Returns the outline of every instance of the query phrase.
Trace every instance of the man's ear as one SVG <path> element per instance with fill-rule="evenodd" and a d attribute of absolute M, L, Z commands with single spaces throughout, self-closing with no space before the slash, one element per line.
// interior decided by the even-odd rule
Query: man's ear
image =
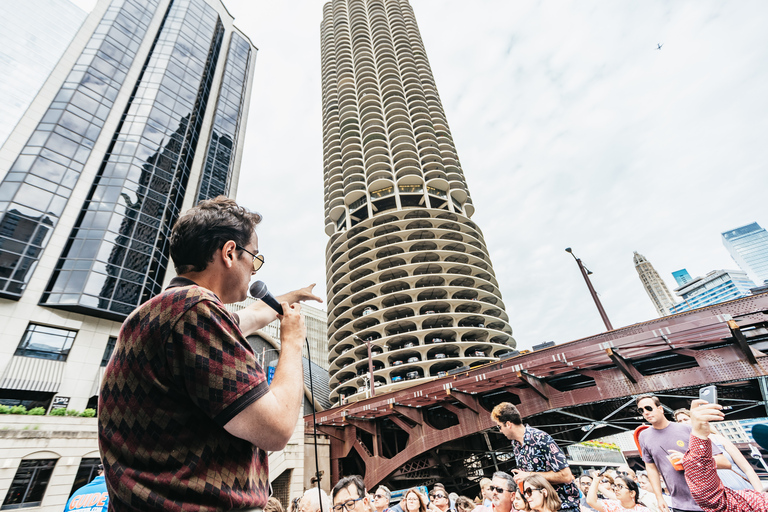
<path fill-rule="evenodd" d="M 234 264 L 234 261 L 236 257 L 235 250 L 236 252 L 237 244 L 232 240 L 225 243 L 221 249 L 217 252 L 217 256 L 221 258 L 224 264 L 227 268 L 231 268 Z"/>

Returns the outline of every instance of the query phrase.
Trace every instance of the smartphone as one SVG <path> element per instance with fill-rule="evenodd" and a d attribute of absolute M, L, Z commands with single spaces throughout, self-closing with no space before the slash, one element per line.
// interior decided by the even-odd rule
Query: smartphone
<path fill-rule="evenodd" d="M 703 400 L 709 403 L 717 404 L 717 390 L 716 386 L 713 385 L 704 387 L 699 390 L 699 399 Z"/>

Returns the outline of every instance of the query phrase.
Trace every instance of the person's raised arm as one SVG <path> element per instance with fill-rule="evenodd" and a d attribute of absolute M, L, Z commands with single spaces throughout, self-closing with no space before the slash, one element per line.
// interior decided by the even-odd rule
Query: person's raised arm
<path fill-rule="evenodd" d="M 272 322 L 277 318 L 277 313 L 263 301 L 259 300 L 236 313 L 239 318 L 239 326 L 244 336 L 248 336 Z M 281 303 L 285 302 L 290 305 L 301 302 L 310 300 L 322 303 L 322 299 L 311 292 L 315 285 L 314 283 L 306 287 L 298 289 L 276 297 L 276 300 Z"/>
<path fill-rule="evenodd" d="M 304 383 L 302 356 L 302 349 L 306 331 L 303 318 L 300 314 L 301 305 L 282 302 L 284 314 L 281 318 L 281 348 L 279 360 L 269 391 L 238 414 L 223 427 L 231 434 L 250 442 L 263 450 L 274 451 L 283 449 L 290 439 L 296 427 L 302 402 Z"/>
<path fill-rule="evenodd" d="M 591 477 L 592 475 L 592 482 L 588 491 L 586 499 L 587 504 L 591 507 L 599 512 L 605 512 L 605 508 L 598 498 L 598 488 L 600 476 L 598 475 L 596 471 L 593 471 Z"/>

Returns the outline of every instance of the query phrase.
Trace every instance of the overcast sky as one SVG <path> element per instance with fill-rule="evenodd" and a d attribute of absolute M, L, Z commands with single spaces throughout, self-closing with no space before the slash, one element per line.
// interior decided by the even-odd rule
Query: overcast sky
<path fill-rule="evenodd" d="M 411 0 L 476 210 L 473 220 L 483 230 L 519 349 L 545 341 L 565 342 L 602 332 L 604 327 L 576 265 L 564 249 L 570 246 L 593 273 L 593 283 L 615 328 L 655 318 L 655 312 L 631 261 L 635 250 L 647 257 L 672 290 L 671 272 L 686 267 L 693 277 L 721 268 L 738 268 L 722 245 L 720 232 L 756 221 L 768 227 L 768 93 L 768 1 L 555 1 Z M 325 296 L 325 249 L 328 238 L 324 233 L 319 30 L 323 1 L 290 1 L 224 0 L 237 24 L 259 49 L 237 201 L 265 215 L 258 232 L 266 263 L 259 275 L 275 294 L 316 281 L 318 293 Z"/>

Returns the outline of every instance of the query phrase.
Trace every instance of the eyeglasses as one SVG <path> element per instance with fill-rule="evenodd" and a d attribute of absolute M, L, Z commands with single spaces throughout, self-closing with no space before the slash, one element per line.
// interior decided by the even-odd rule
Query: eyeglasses
<path fill-rule="evenodd" d="M 381 494 L 374 494 L 373 498 L 376 499 L 386 498 L 385 497 L 385 495 Z"/>
<path fill-rule="evenodd" d="M 611 480 L 607 479 L 608 478 L 604 478 L 599 481 L 602 483 L 611 483 Z"/>
<path fill-rule="evenodd" d="M 646 406 L 642 407 L 638 407 L 637 410 L 638 414 L 642 415 L 645 411 L 650 412 L 651 412 L 655 409 L 651 406 Z"/>
<path fill-rule="evenodd" d="M 502 494 L 505 492 L 512 492 L 507 489 L 502 488 L 491 485 L 489 488 L 492 491 L 494 491 L 500 494 Z"/>
<path fill-rule="evenodd" d="M 350 512 L 354 509 L 356 502 L 360 501 L 360 500 L 364 499 L 364 496 L 359 498 L 347 500 L 347 501 L 338 505 L 333 506 L 332 509 L 335 512 L 341 512 L 343 511 Z"/>
<path fill-rule="evenodd" d="M 262 267 L 264 263 L 264 255 L 257 255 L 252 253 L 246 249 L 236 245 L 236 249 L 244 251 L 253 257 L 252 265 L 254 271 L 258 271 Z"/>
<path fill-rule="evenodd" d="M 624 485 L 618 484 L 614 484 L 611 486 L 613 490 L 619 489 L 627 489 L 629 488 Z"/>
<path fill-rule="evenodd" d="M 539 493 L 542 489 L 541 488 L 529 487 L 525 489 L 524 490 L 524 495 L 528 497 L 528 498 L 532 497 L 534 491 L 539 491 Z"/>
<path fill-rule="evenodd" d="M 432 499 L 442 499 L 447 497 L 447 496 L 443 494 L 438 492 L 439 493 L 430 493 L 429 496 Z"/>
<path fill-rule="evenodd" d="M 580 480 L 580 485 L 584 486 L 588 486 L 591 485 L 592 481 L 591 480 L 587 481 L 588 480 L 582 480 L 581 482 Z"/>

